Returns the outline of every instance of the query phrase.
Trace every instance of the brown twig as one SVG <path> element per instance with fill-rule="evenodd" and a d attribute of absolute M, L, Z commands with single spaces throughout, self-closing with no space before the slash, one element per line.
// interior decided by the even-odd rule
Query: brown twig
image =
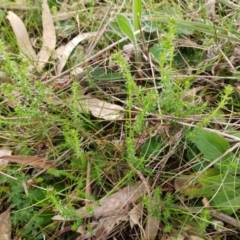
<path fill-rule="evenodd" d="M 210 215 L 215 218 L 229 224 L 233 226 L 239 230 L 240 230 L 240 225 L 239 221 L 238 221 L 234 218 L 227 215 L 221 212 L 213 210 L 210 210 Z"/>
<path fill-rule="evenodd" d="M 88 159 L 88 162 L 86 176 L 86 188 L 85 190 L 86 196 L 87 197 L 91 195 L 91 181 L 90 177 L 91 169 L 91 159 Z M 89 205 L 90 203 L 90 201 L 86 198 L 85 200 L 85 206 Z"/>

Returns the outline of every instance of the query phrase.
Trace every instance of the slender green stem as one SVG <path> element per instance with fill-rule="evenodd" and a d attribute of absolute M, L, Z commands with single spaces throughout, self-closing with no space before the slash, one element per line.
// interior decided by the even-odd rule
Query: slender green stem
<path fill-rule="evenodd" d="M 134 31 L 138 31 L 140 29 L 140 25 L 141 13 L 142 4 L 141 0 L 133 0 L 133 8 L 132 6 L 133 14 L 133 21 Z M 136 42 L 134 44 L 135 57 L 137 64 L 140 64 L 141 60 L 141 56 L 138 49 L 137 44 L 137 39 Z"/>
<path fill-rule="evenodd" d="M 140 29 L 140 25 L 141 13 L 141 9 L 142 5 L 141 4 L 141 0 L 133 0 L 133 17 L 134 31 L 136 31 Z"/>

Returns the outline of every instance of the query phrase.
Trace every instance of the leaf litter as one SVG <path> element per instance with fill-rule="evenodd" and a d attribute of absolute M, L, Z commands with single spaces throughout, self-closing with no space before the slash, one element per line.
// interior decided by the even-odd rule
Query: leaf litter
<path fill-rule="evenodd" d="M 108 235 L 113 229 L 118 224 L 123 221 L 129 221 L 130 217 L 132 225 L 138 224 L 138 220 L 139 220 L 142 214 L 142 208 L 138 205 L 137 205 L 131 209 L 131 205 L 137 203 L 145 194 L 146 190 L 145 185 L 140 182 L 131 185 L 126 187 L 120 190 L 115 193 L 104 198 L 100 200 L 98 205 L 94 204 L 90 204 L 85 207 L 79 208 L 81 209 L 76 209 L 76 214 L 83 219 L 93 217 L 98 221 L 97 225 L 96 222 L 92 223 L 98 227 L 95 229 L 95 233 L 97 236 L 100 232 L 104 232 L 105 235 Z M 68 221 L 72 219 L 67 219 L 60 216 L 61 215 L 56 215 L 51 219 L 61 221 Z M 82 232 L 83 231 L 82 227 L 78 229 L 83 234 L 87 234 Z M 89 209 L 92 209 L 90 214 Z"/>
<path fill-rule="evenodd" d="M 144 186 L 145 185 L 139 182 L 119 190 L 115 193 L 101 199 L 98 204 L 94 203 L 91 203 L 87 206 L 76 209 L 75 212 L 77 214 L 86 221 L 76 232 L 82 233 L 81 239 L 86 238 L 90 238 L 94 236 L 98 239 L 107 239 L 111 233 L 120 226 L 122 222 L 128 222 L 132 230 L 137 226 L 142 229 L 137 231 L 147 240 L 156 239 L 158 233 L 162 233 L 163 239 L 176 239 L 172 236 L 177 236 L 177 239 L 182 239 L 186 238 L 191 239 L 204 239 L 196 234 L 189 233 L 189 229 L 193 226 L 186 226 L 186 228 L 182 228 L 182 226 L 174 226 L 171 231 L 166 234 L 161 228 L 163 224 L 168 225 L 164 222 L 164 218 L 160 220 L 155 218 L 150 214 L 145 215 L 145 209 L 140 200 L 148 193 L 148 196 L 151 201 L 151 196 Z M 41 72 L 53 56 L 58 59 L 54 66 L 56 70 L 55 74 L 64 77 L 57 82 L 59 83 L 62 79 L 63 82 L 58 89 L 54 89 L 54 94 L 57 94 L 66 90 L 66 95 L 69 95 L 68 87 L 73 81 L 73 76 L 80 79 L 79 83 L 84 85 L 86 77 L 85 76 L 84 68 L 78 67 L 73 68 L 79 70 L 79 73 L 73 74 L 75 70 L 69 71 L 70 75 L 62 76 L 66 73 L 63 73 L 64 67 L 68 67 L 67 62 L 71 54 L 79 44 L 88 39 L 96 36 L 98 32 L 85 32 L 79 34 L 66 43 L 66 41 L 56 49 L 56 41 L 57 37 L 53 21 L 53 17 L 56 25 L 58 15 L 69 18 L 79 12 L 75 8 L 77 4 L 70 5 L 66 0 L 61 6 L 61 10 L 52 16 L 46 0 L 44 0 L 42 6 L 42 24 L 43 30 L 42 43 L 42 47 L 39 53 L 37 55 L 32 46 L 26 29 L 21 19 L 12 12 L 9 12 L 7 17 L 11 25 L 17 39 L 19 50 L 25 54 L 29 59 L 33 60 L 35 67 Z M 215 42 L 208 46 L 202 46 L 202 41 L 196 41 L 195 28 L 179 39 L 174 40 L 174 44 L 180 55 L 184 52 L 183 48 L 191 48 L 193 52 L 197 49 L 202 49 L 207 52 L 204 61 L 197 65 L 192 65 L 188 63 L 186 57 L 182 57 L 183 63 L 185 60 L 185 65 L 181 63 L 183 67 L 179 71 L 179 76 L 182 75 L 182 82 L 188 78 L 191 87 L 184 90 L 183 99 L 186 102 L 193 108 L 197 105 L 201 105 L 207 99 L 211 108 L 219 99 L 214 96 L 214 100 L 208 98 L 202 93 L 210 91 L 215 92 L 225 84 L 220 75 L 222 71 L 226 70 L 230 73 L 237 73 L 239 53 L 239 46 L 234 46 L 230 56 L 225 55 L 225 53 L 220 51 L 227 45 L 226 42 L 221 42 L 218 46 Z M 175 181 L 175 189 L 177 194 L 182 195 L 176 197 L 176 199 L 180 198 L 179 204 L 186 205 L 186 209 L 191 205 L 191 201 L 197 194 L 183 194 L 193 189 L 197 192 L 199 197 L 204 197 L 208 194 L 206 190 L 204 194 L 199 194 L 201 187 L 200 185 L 188 185 L 187 181 L 199 173 L 203 173 L 203 170 L 198 168 L 194 169 L 194 174 L 188 170 L 186 170 L 184 163 L 187 161 L 185 155 L 188 150 L 187 143 L 182 144 L 182 141 L 184 134 L 183 134 L 173 143 L 163 141 L 165 143 L 167 150 L 164 157 L 162 157 L 162 149 L 152 159 L 148 159 L 147 167 L 151 167 L 155 164 L 152 169 L 157 172 L 155 182 L 153 185 L 158 184 L 164 188 L 166 183 L 170 185 L 173 178 L 173 174 L 177 174 L 176 169 L 179 172 L 187 172 L 187 174 L 181 174 Z M 106 90 L 110 84 L 108 81 L 105 85 L 106 93 L 103 100 L 95 94 L 91 95 L 92 86 L 91 85 L 83 95 L 81 90 L 79 94 L 82 94 L 81 99 L 78 104 L 78 109 L 79 113 L 90 114 L 96 118 L 100 122 L 103 120 L 113 122 L 116 120 L 124 120 L 125 114 L 125 106 L 127 106 L 128 102 L 124 97 L 116 98 L 109 97 L 109 96 Z M 27 165 L 44 171 L 50 168 L 54 167 L 55 163 L 44 158 L 33 156 L 24 156 L 18 155 L 12 156 L 11 151 L 7 151 L 0 156 L 0 165 L 4 168 L 10 163 L 16 163 L 22 166 Z M 176 116 L 167 115 L 155 114 L 148 113 L 145 117 L 150 119 L 153 115 L 156 122 L 165 121 L 169 123 L 169 129 L 167 137 L 177 135 L 176 133 L 179 129 L 172 132 L 169 121 L 178 124 L 191 127 L 199 127 L 197 123 L 201 120 L 201 114 L 183 118 L 177 118 L 180 116 Z M 209 159 L 215 161 L 219 154 L 223 154 L 226 152 L 226 148 L 223 149 L 219 148 L 220 145 L 216 146 L 213 143 L 220 139 L 212 134 L 212 137 L 200 136 L 197 143 L 194 144 L 199 146 L 199 148 L 200 154 Z M 224 1 L 218 1 L 220 2 L 206 0 L 205 3 L 206 11 L 206 15 L 209 21 L 216 18 L 218 14 L 218 7 L 219 2 L 224 3 Z M 149 135 L 157 135 L 158 136 L 157 140 L 162 141 L 163 136 L 159 136 L 155 126 L 155 132 L 153 134 L 147 124 L 148 119 L 144 123 L 146 126 L 146 132 L 145 132 L 133 137 L 140 138 L 139 142 L 145 142 Z M 215 184 L 218 185 L 219 181 L 224 185 L 228 186 L 235 183 L 235 181 L 239 179 L 233 175 L 229 175 L 224 179 L 215 177 Z M 65 110 L 63 107 L 73 104 L 69 98 L 61 99 L 57 98 L 51 100 L 54 107 L 60 107 Z M 235 122 L 234 118 L 224 122 L 229 124 L 224 129 L 220 122 L 214 126 L 228 134 L 228 126 L 233 127 L 239 129 Z M 102 68 L 106 69 L 110 66 L 98 64 L 99 59 L 92 57 L 93 63 L 87 62 L 86 63 L 97 69 Z M 144 80 L 140 80 L 139 87 L 148 89 L 148 70 L 141 75 L 146 77 L 146 86 Z M 119 129 L 121 129 L 120 138 L 121 146 L 122 148 L 126 136 L 122 131 L 126 126 L 122 125 Z M 64 223 L 71 219 L 58 215 L 52 218 L 54 221 L 64 221 Z M 172 176 L 168 176 L 170 180 L 162 179 L 160 175 L 164 172 L 164 174 L 171 170 L 173 171 Z M 210 209 L 212 217 L 217 219 L 223 213 Z M 114 160 L 119 161 L 119 158 L 126 157 L 118 150 L 114 156 Z M 136 106 L 133 107 L 137 114 L 142 111 L 141 107 L 141 103 L 138 102 Z M 230 208 L 234 203 L 229 204 L 229 199 L 224 198 L 221 194 L 221 199 L 226 200 L 222 202 Z M 90 132 L 89 135 L 92 142 L 88 145 L 95 144 L 95 133 Z M 214 123 L 206 118 L 202 118 L 208 124 L 212 127 Z M 207 189 L 209 189 L 209 185 L 206 181 L 202 180 L 203 186 Z M 152 71 L 156 76 L 160 78 L 159 69 Z M 107 178 L 109 182 L 114 183 L 114 179 L 110 174 Z M 167 163 L 171 161 L 173 165 L 175 164 L 180 167 L 178 168 L 174 168 Z M 122 105 L 111 103 L 112 99 L 122 103 Z M 13 104 L 8 104 L 9 108 L 15 109 L 17 106 Z M 117 143 L 116 139 L 109 138 L 111 143 Z M 43 99 L 44 104 L 51 104 L 47 99 Z M 203 80 L 204 83 L 212 83 L 206 86 L 201 86 Z M 232 226 L 238 228 L 239 226 L 233 221 Z M 216 162 L 209 167 L 217 167 L 217 160 Z M 221 203 L 212 201 L 213 206 L 217 204 L 221 205 Z M 73 6 L 71 14 L 65 9 L 69 9 Z M 202 144 L 206 144 L 206 139 L 208 142 L 207 147 L 202 147 Z M 237 209 L 235 205 L 232 210 L 235 214 Z M 224 139 L 228 142 L 229 140 L 228 151 L 231 143 L 229 139 Z M 159 66 L 152 64 L 151 68 L 156 68 Z M 131 58 L 130 56 L 127 62 L 131 64 Z M 198 155 L 199 152 L 193 150 L 194 154 Z M 182 229 L 180 234 L 178 232 L 178 227 Z M 232 196 L 225 188 L 224 193 L 228 193 Z M 69 131 L 69 136 L 73 133 L 70 129 Z M 232 154 L 232 160 L 237 158 Z M 90 233 L 89 228 L 95 229 Z M 190 5 L 186 7 L 191 8 L 195 6 Z M 90 79 L 88 83 L 92 84 L 92 79 Z M 106 133 L 106 140 L 110 136 Z M 100 171 L 105 174 L 106 169 Z M 160 85 L 159 89 L 163 88 L 160 81 Z M 201 72 L 200 66 L 205 70 Z M 78 26 L 80 26 L 79 20 L 77 19 Z M 216 34 L 216 38 L 219 32 L 217 29 Z M 183 142 L 188 141 L 187 137 L 183 141 Z M 102 149 L 103 149 L 101 145 L 96 146 Z M 183 151 L 178 151 L 182 146 Z M 26 99 L 21 98 L 20 101 L 24 101 Z M 183 157 L 179 161 L 175 159 Z M 145 169 L 141 169 L 146 175 Z M 164 184 L 158 179 L 164 180 Z M 85 59 L 79 61 L 84 63 Z M 115 146 L 117 150 L 121 147 Z M 203 28 L 198 31 L 205 31 Z M 175 81 L 174 76 L 170 77 Z M 231 115 L 234 111 L 231 108 Z M 5 94 L 3 98 L 8 98 Z M 79 142 L 78 147 L 82 146 Z M 120 151 L 126 151 L 126 148 Z M 139 118 L 135 117 L 134 121 Z M 91 178 L 90 172 L 88 177 Z M 20 28 L 22 32 L 18 32 Z M 164 41 L 164 37 L 160 40 Z M 148 57 L 144 60 L 148 61 Z M 157 93 L 161 94 L 161 90 Z M 225 212 L 225 220 L 227 214 Z M 210 218 L 210 222 L 214 222 Z M 155 54 L 158 56 L 159 52 Z M 213 85 L 215 88 L 211 89 Z M 174 94 L 177 96 L 178 92 Z M 136 155 L 140 153 L 137 151 Z M 210 61 L 216 61 L 213 63 Z M 8 79 L 4 81 L 10 81 Z M 188 214 L 192 214 L 190 211 Z M 153 207 L 154 203 L 151 204 Z M 221 81 L 222 83 L 217 83 Z M 237 220 L 233 218 L 232 220 Z"/>
<path fill-rule="evenodd" d="M 47 169 L 51 167 L 54 167 L 54 162 L 52 161 L 47 161 L 41 158 L 33 156 L 30 156 L 12 155 L 12 151 L 8 149 L 3 149 L 5 148 L 1 149 L 0 150 L 0 166 L 7 166 L 9 162 L 10 163 L 17 163 L 21 165 L 29 165 L 36 168 Z"/>
<path fill-rule="evenodd" d="M 89 95 L 85 95 L 83 100 L 79 101 L 79 111 L 84 113 L 84 112 L 88 111 L 94 116 L 98 118 L 100 118 L 111 121 L 112 120 L 120 120 L 124 118 L 124 113 L 125 109 L 121 106 L 114 104 L 109 103 L 92 97 Z"/>
<path fill-rule="evenodd" d="M 59 57 L 59 61 L 57 65 L 57 69 L 56 71 L 58 76 L 61 73 L 71 53 L 78 44 L 82 41 L 88 38 L 96 36 L 96 32 L 90 32 L 88 33 L 83 33 L 78 35 L 70 41 L 67 44 L 64 48 L 61 45 L 61 51 L 62 51 Z M 56 50 L 59 55 L 60 51 L 58 50 Z M 57 55 L 58 54 L 55 54 L 55 58 Z"/>
<path fill-rule="evenodd" d="M 9 10 L 7 17 L 10 23 L 16 37 L 19 49 L 23 54 L 25 54 L 28 59 L 34 62 L 37 60 L 37 56 L 34 49 L 33 48 L 27 31 L 24 24 L 20 18 L 14 13 L 10 11 Z"/>
<path fill-rule="evenodd" d="M 81 218 L 88 218 L 93 217 L 97 220 L 91 223 L 95 229 L 92 234 L 100 238 L 104 236 L 107 237 L 110 232 L 118 225 L 122 222 L 126 222 L 130 221 L 132 226 L 139 224 L 139 220 L 143 214 L 141 205 L 137 204 L 145 194 L 146 190 L 145 185 L 139 182 L 124 188 L 115 193 L 100 200 L 98 205 L 94 204 L 90 204 L 87 206 L 76 210 L 76 214 Z M 84 237 L 89 237 L 85 229 L 81 226 L 78 230 Z M 72 219 L 66 219 L 58 215 L 52 218 L 53 220 L 64 221 L 68 221 Z M 135 204 L 135 208 L 134 206 L 131 210 L 131 204 Z M 91 209 L 91 213 L 89 213 L 89 209 Z"/>
<path fill-rule="evenodd" d="M 17 40 L 18 46 L 20 51 L 30 60 L 32 64 L 30 67 L 31 70 L 35 65 L 39 72 L 42 70 L 44 66 L 48 61 L 52 53 L 55 49 L 56 43 L 56 39 L 55 28 L 52 16 L 48 5 L 46 0 L 44 0 L 42 6 L 42 26 L 43 28 L 42 47 L 38 55 L 34 50 L 27 31 L 23 22 L 15 13 L 9 11 L 7 17 L 12 27 Z"/>
<path fill-rule="evenodd" d="M 141 183 L 139 182 L 132 185 L 126 187 L 111 195 L 104 198 L 100 200 L 98 205 L 94 204 L 91 204 L 86 207 L 82 207 L 82 208 L 76 210 L 76 213 L 83 217 L 93 217 L 93 216 L 98 219 L 102 217 L 106 217 L 120 215 L 124 214 L 128 212 L 129 206 L 131 203 L 135 203 L 143 197 L 146 191 L 145 186 Z M 66 219 L 58 215 L 53 217 L 53 220 L 72 220 L 70 219 Z M 90 208 L 92 208 L 92 213 L 88 213 Z"/>
<path fill-rule="evenodd" d="M 13 239 L 11 237 L 12 227 L 12 223 L 10 219 L 10 213 L 11 207 L 9 207 L 6 211 L 1 213 L 0 216 L 0 235 L 1 233 L 0 239 L 3 240 L 9 240 Z"/>
<path fill-rule="evenodd" d="M 48 0 L 44 0 L 42 6 L 42 22 L 43 30 L 42 43 L 42 47 L 40 51 L 37 55 L 38 63 L 37 67 L 38 71 L 41 71 L 46 63 L 47 63 L 52 53 L 55 49 L 56 45 L 56 37 L 55 28 L 52 15 L 51 14 L 47 1 Z"/>

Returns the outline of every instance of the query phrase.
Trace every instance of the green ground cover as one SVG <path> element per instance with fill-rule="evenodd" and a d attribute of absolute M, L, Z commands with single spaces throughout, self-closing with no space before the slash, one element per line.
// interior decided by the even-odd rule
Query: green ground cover
<path fill-rule="evenodd" d="M 236 1 L 219 0 L 215 1 L 153 1 L 127 0 L 122 2 L 116 1 L 54 1 L 1 1 L 0 7 L 0 193 L 0 239 L 148 239 L 239 239 L 240 231 L 240 173 L 239 160 L 240 134 L 239 105 L 240 93 L 239 81 L 240 47 L 240 4 Z"/>

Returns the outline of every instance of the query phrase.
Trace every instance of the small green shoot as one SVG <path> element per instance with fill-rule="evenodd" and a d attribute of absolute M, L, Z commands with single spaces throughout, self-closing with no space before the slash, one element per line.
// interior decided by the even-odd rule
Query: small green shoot
<path fill-rule="evenodd" d="M 140 30 L 141 14 L 142 8 L 141 4 L 141 0 L 133 0 L 132 12 L 133 16 L 133 25 L 132 22 L 130 20 L 126 15 L 120 14 L 117 15 L 117 22 L 121 30 L 124 34 L 126 36 L 127 36 L 132 43 L 134 47 L 134 50 L 137 64 L 140 64 L 141 60 L 140 52 L 138 48 L 138 39 L 136 34 L 135 33 L 135 32 Z"/>

